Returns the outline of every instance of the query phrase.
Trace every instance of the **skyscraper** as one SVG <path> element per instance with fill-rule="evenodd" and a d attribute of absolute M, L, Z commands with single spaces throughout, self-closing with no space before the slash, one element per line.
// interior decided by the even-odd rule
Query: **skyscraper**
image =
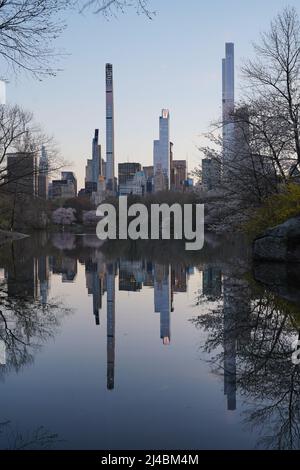
<path fill-rule="evenodd" d="M 225 57 L 222 61 L 222 108 L 223 130 L 223 176 L 225 174 L 228 168 L 227 166 L 230 161 L 230 156 L 234 149 L 234 127 L 233 116 L 235 101 L 235 95 L 234 91 L 235 87 L 234 72 L 234 43 L 226 43 L 225 48 Z"/>
<path fill-rule="evenodd" d="M 48 197 L 48 184 L 49 186 L 48 177 L 48 157 L 47 152 L 44 146 L 42 146 L 41 153 L 41 157 L 39 163 L 38 184 L 38 195 L 40 198 L 47 199 Z"/>
<path fill-rule="evenodd" d="M 92 159 L 88 159 L 85 172 L 85 188 L 91 192 L 96 191 L 98 185 L 99 177 L 102 173 L 101 147 L 99 144 L 99 130 L 95 128 L 94 136 L 92 142 Z"/>
<path fill-rule="evenodd" d="M 114 109 L 113 86 L 113 68 L 112 64 L 107 63 L 106 66 L 106 190 L 114 192 L 115 190 L 115 174 L 114 167 L 115 163 L 114 146 Z"/>
<path fill-rule="evenodd" d="M 15 194 L 26 194 L 32 196 L 36 196 L 38 191 L 38 182 L 37 159 L 35 152 L 16 152 L 16 153 L 7 153 L 7 182 L 6 189 L 8 193 Z"/>
<path fill-rule="evenodd" d="M 96 184 L 96 188 L 98 183 L 99 177 L 102 173 L 101 162 L 101 147 L 99 144 L 99 130 L 95 128 L 95 132 L 94 137 L 92 143 L 92 181 Z"/>
<path fill-rule="evenodd" d="M 172 160 L 171 171 L 171 184 L 170 186 L 173 191 L 179 191 L 183 192 L 185 188 L 185 182 L 187 178 L 187 164 L 186 160 Z"/>
<path fill-rule="evenodd" d="M 5 81 L 1 80 L 0 81 L 0 105 L 5 105 L 6 103 L 6 85 Z"/>
<path fill-rule="evenodd" d="M 159 119 L 159 140 L 154 141 L 153 153 L 154 173 L 154 181 L 155 191 L 170 189 L 170 142 L 169 121 L 170 119 L 169 110 L 163 109 L 161 115 Z"/>

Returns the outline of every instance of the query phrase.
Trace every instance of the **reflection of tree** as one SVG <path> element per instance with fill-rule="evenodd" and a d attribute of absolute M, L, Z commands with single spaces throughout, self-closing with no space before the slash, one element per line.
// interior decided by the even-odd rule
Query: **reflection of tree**
<path fill-rule="evenodd" d="M 38 428 L 31 432 L 27 432 L 23 433 L 17 428 L 13 426 L 10 421 L 5 421 L 7 422 L 0 423 L 0 445 L 1 449 L 10 450 L 40 449 L 48 449 L 52 447 L 59 442 L 58 435 L 50 432 L 42 426 L 38 427 Z"/>
<path fill-rule="evenodd" d="M 7 360 L 6 365 L 0 368 L 0 373 L 7 373 L 11 368 L 17 371 L 26 364 L 32 362 L 34 353 L 44 342 L 53 337 L 60 323 L 60 318 L 68 311 L 60 305 L 60 303 L 53 300 L 44 305 L 38 300 L 36 300 L 29 296 L 17 295 L 8 295 L 8 288 L 6 282 L 0 282 L 0 340 L 4 342 Z"/>
<path fill-rule="evenodd" d="M 300 368 L 292 363 L 292 343 L 298 333 L 297 323 L 298 307 L 279 298 L 268 290 L 259 289 L 254 285 L 250 292 L 249 285 L 245 280 L 230 278 L 224 278 L 223 283 L 223 305 L 213 309 L 193 320 L 196 326 L 208 332 L 208 336 L 203 348 L 206 353 L 216 352 L 211 361 L 216 372 L 225 376 L 229 373 L 226 369 L 226 351 L 228 351 L 228 342 L 234 345 L 234 381 L 246 405 L 245 422 L 252 427 L 259 428 L 262 436 L 257 446 L 266 448 L 291 449 L 300 448 Z"/>

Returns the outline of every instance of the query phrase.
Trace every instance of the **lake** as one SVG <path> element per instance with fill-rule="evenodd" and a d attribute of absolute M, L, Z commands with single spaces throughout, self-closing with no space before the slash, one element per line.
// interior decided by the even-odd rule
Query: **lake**
<path fill-rule="evenodd" d="M 110 242 L 104 245 L 92 234 L 80 235 L 69 233 L 40 234 L 0 247 L 1 310 L 0 315 L 0 449 L 244 449 L 300 449 L 300 367 L 292 362 L 293 342 L 299 338 L 300 318 L 300 295 L 298 266 L 272 265 L 251 265 L 250 246 L 239 238 L 223 239 L 208 234 L 204 249 L 199 252 L 186 252 L 180 242 Z"/>

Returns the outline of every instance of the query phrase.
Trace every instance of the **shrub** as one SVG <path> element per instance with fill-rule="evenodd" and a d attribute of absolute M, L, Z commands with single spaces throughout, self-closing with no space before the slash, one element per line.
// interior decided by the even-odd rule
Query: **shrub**
<path fill-rule="evenodd" d="M 293 183 L 289 183 L 280 193 L 273 195 L 265 200 L 264 204 L 255 211 L 250 219 L 244 226 L 245 232 L 252 238 L 254 238 L 262 233 L 268 228 L 273 227 L 282 223 L 288 219 L 295 216 L 300 215 L 300 185 Z"/>

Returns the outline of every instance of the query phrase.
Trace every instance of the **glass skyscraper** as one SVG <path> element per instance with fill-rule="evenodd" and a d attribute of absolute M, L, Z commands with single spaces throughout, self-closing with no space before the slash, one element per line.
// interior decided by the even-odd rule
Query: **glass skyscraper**
<path fill-rule="evenodd" d="M 230 160 L 230 156 L 234 150 L 234 127 L 233 116 L 235 101 L 234 91 L 235 87 L 234 70 L 234 43 L 226 43 L 225 48 L 225 57 L 222 61 L 222 103 L 223 125 L 223 174 L 226 173 L 227 165 Z"/>

